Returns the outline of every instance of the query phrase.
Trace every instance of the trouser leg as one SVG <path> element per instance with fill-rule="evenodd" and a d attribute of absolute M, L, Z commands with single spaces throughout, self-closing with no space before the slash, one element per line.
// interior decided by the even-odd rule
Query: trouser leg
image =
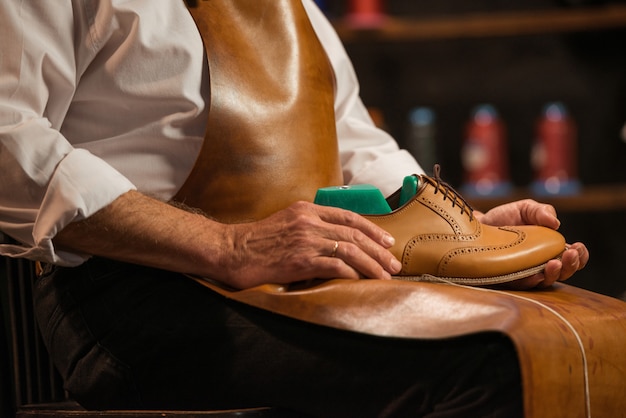
<path fill-rule="evenodd" d="M 59 269 L 41 280 L 36 290 L 39 316 L 45 338 L 71 392 L 89 408 L 209 409 L 259 406 L 279 406 L 321 417 L 413 416 L 436 417 L 521 417 L 521 386 L 517 358 L 509 340 L 498 334 L 481 334 L 450 340 L 427 341 L 374 337 L 304 323 L 227 300 L 183 276 L 163 271 L 96 259 L 84 266 L 73 269 Z"/>

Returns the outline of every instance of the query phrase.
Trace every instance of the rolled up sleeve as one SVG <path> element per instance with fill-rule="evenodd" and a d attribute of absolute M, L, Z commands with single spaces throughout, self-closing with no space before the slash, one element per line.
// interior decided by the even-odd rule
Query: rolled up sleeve
<path fill-rule="evenodd" d="M 85 150 L 71 147 L 58 132 L 34 121 L 14 129 L 3 127 L 0 133 L 0 163 L 3 173 L 0 183 L 0 229 L 19 243 L 0 245 L 0 252 L 5 255 L 28 258 L 63 265 L 78 265 L 87 257 L 82 255 L 56 251 L 52 243 L 52 238 L 69 223 L 87 218 L 110 203 L 122 194 L 135 188 L 132 183 L 107 163 Z"/>
<path fill-rule="evenodd" d="M 61 133 L 63 118 L 71 102 L 77 80 L 75 65 L 77 60 L 74 49 L 73 6 L 70 2 L 19 2 L 7 1 L 0 6 L 0 231 L 14 239 L 12 244 L 0 244 L 0 254 L 68 265 L 79 265 L 87 256 L 56 251 L 51 239 L 69 223 L 89 217 L 124 193 L 135 187 L 131 182 L 107 163 L 87 151 L 73 147 Z M 65 33 L 57 28 L 67 28 Z"/>

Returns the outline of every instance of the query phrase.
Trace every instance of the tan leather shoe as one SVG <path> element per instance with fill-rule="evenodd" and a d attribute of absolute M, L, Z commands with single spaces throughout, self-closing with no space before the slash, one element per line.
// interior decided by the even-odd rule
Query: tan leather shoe
<path fill-rule="evenodd" d="M 496 227 L 481 224 L 473 215 L 473 210 L 465 200 L 439 177 L 439 168 L 435 167 L 435 176 L 418 175 L 419 186 L 415 195 L 405 204 L 388 214 L 364 216 L 392 234 L 397 242 L 390 250 L 402 263 L 402 269 L 396 278 L 406 280 L 429 281 L 447 281 L 468 285 L 491 285 L 517 280 L 543 271 L 546 262 L 559 257 L 566 247 L 565 240 L 561 234 L 549 228 L 538 226 L 518 226 Z"/>

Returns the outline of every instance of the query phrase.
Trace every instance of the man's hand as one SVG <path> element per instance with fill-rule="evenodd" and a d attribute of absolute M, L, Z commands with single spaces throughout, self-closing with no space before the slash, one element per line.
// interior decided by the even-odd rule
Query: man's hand
<path fill-rule="evenodd" d="M 533 200 L 526 199 L 499 206 L 483 214 L 476 211 L 476 218 L 482 223 L 495 226 L 518 225 L 540 225 L 557 230 L 560 225 L 554 206 L 539 203 Z M 551 260 L 547 263 L 544 272 L 522 279 L 507 284 L 507 288 L 518 290 L 533 288 L 547 288 L 557 281 L 564 281 L 568 279 L 577 271 L 585 267 L 589 258 L 589 252 L 583 243 L 578 242 L 567 246 L 560 259 Z"/>
<path fill-rule="evenodd" d="M 270 282 L 276 283 L 317 278 L 375 278 L 390 279 L 391 275 L 400 271 L 401 265 L 387 249 L 393 245 L 393 238 L 385 231 L 356 213 L 337 208 L 321 206 L 305 202 L 299 202 L 259 222 L 232 225 L 232 251 L 225 262 L 226 282 L 236 287 L 242 288 Z"/>
<path fill-rule="evenodd" d="M 400 264 L 388 250 L 393 244 L 393 239 L 388 233 L 359 215 L 342 209 L 320 206 L 304 202 L 298 202 L 261 221 L 239 224 L 223 224 L 197 213 L 154 200 L 133 190 L 121 196 L 108 206 L 87 219 L 67 225 L 54 239 L 56 247 L 119 260 L 214 279 L 237 288 L 247 288 L 266 283 L 283 283 L 318 278 L 389 278 L 400 270 Z"/>
<path fill-rule="evenodd" d="M 389 278 L 400 271 L 401 265 L 388 250 L 393 244 L 393 238 L 385 231 L 360 215 L 342 209 L 299 202 L 263 220 L 242 224 L 223 224 L 198 214 L 185 211 L 134 192 L 129 192 L 86 220 L 70 224 L 55 237 L 55 243 L 58 247 L 149 266 L 212 278 L 237 288 L 247 288 L 266 283 L 283 283 L 318 278 Z M 526 200 L 496 207 L 485 214 L 475 214 L 481 222 L 496 225 L 537 224 L 556 229 L 560 225 L 553 207 Z M 558 280 L 565 280 L 586 264 L 589 256 L 586 247 L 580 242 L 569 246 L 560 260 L 552 260 L 547 264 L 544 273 L 514 282 L 511 286 L 515 288 L 546 287 Z"/>

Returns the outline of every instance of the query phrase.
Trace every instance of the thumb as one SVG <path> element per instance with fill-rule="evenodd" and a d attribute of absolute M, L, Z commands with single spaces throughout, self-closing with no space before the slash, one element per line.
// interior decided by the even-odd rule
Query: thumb
<path fill-rule="evenodd" d="M 552 205 L 546 204 L 540 204 L 531 201 L 526 203 L 524 210 L 522 210 L 524 221 L 528 224 L 534 224 L 544 226 L 556 230 L 559 228 L 561 223 L 557 217 L 556 209 Z"/>

